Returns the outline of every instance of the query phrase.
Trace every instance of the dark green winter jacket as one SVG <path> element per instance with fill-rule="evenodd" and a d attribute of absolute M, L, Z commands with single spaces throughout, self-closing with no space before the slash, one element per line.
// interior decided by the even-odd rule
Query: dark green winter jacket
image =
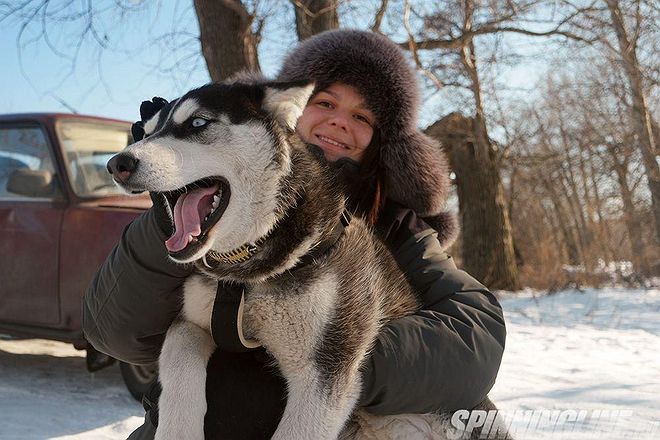
<path fill-rule="evenodd" d="M 481 284 L 465 272 L 457 269 L 452 258 L 442 250 L 436 238 L 437 233 L 411 211 L 389 201 L 384 208 L 376 228 L 418 294 L 423 306 L 418 313 L 392 321 L 384 328 L 366 365 L 360 404 L 374 414 L 420 413 L 473 407 L 482 401 L 493 385 L 501 362 L 505 339 L 505 327 L 501 308 L 494 296 Z M 167 329 L 179 310 L 181 286 L 190 269 L 168 261 L 162 233 L 156 225 L 153 212 L 149 210 L 127 227 L 120 241 L 103 264 L 85 295 L 83 321 L 86 337 L 98 350 L 130 363 L 145 364 L 156 360 Z M 258 384 L 260 375 L 276 375 L 261 367 L 255 378 L 241 380 L 242 369 L 228 364 L 232 373 L 222 372 L 220 356 L 214 356 L 209 364 L 208 382 L 216 384 L 225 381 L 227 375 L 232 374 L 230 383 L 242 391 L 232 399 L 249 400 L 258 395 L 251 392 L 257 389 L 269 389 Z M 206 385 L 216 397 L 209 396 L 209 411 L 231 411 L 240 403 L 233 402 L 224 407 L 211 399 L 224 399 L 219 385 Z M 281 395 L 270 398 L 283 408 L 285 397 Z"/>

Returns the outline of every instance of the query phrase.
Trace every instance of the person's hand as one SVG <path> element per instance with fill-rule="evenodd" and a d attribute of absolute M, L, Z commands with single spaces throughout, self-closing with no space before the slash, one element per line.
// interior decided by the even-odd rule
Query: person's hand
<path fill-rule="evenodd" d="M 149 194 L 153 203 L 153 208 L 156 223 L 167 238 L 171 237 L 174 233 L 174 221 L 172 212 L 168 202 L 164 194 L 155 192 L 150 192 Z M 144 124 L 163 108 L 168 105 L 168 101 L 160 97 L 155 97 L 150 101 L 142 101 L 140 108 L 140 114 L 141 120 L 134 123 L 131 128 L 132 137 L 136 143 L 145 137 Z"/>
<path fill-rule="evenodd" d="M 168 101 L 161 97 L 153 97 L 151 101 L 142 101 L 140 108 L 140 114 L 141 120 L 134 123 L 131 128 L 132 135 L 135 142 L 142 140 L 145 136 L 144 123 L 150 119 L 159 111 L 168 104 Z"/>

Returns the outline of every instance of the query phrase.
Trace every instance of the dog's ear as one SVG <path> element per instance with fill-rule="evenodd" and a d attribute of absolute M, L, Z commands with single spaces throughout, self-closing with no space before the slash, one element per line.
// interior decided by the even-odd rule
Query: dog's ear
<path fill-rule="evenodd" d="M 265 94 L 263 105 L 264 109 L 274 116 L 277 121 L 292 131 L 294 131 L 298 119 L 301 115 L 314 89 L 314 84 L 310 82 L 296 82 L 294 83 L 271 83 L 266 85 Z"/>

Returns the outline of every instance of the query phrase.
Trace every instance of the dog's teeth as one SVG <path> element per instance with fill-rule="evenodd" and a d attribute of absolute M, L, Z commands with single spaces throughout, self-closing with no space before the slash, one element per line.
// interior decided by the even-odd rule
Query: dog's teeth
<path fill-rule="evenodd" d="M 214 195 L 214 198 L 212 204 L 212 211 L 218 208 L 220 201 L 220 196 L 216 195 Z"/>

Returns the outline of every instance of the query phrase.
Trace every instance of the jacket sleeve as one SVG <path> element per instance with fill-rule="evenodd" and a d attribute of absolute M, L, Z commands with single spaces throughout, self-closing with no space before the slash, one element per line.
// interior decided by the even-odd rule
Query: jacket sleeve
<path fill-rule="evenodd" d="M 502 359 L 506 333 L 502 310 L 492 293 L 467 273 L 456 268 L 453 259 L 442 250 L 437 239 L 437 233 L 408 210 L 405 216 L 400 216 L 385 234 L 385 241 L 390 247 L 399 265 L 418 294 L 423 306 L 419 312 L 391 322 L 382 330 L 366 366 L 360 405 L 372 413 L 382 415 L 408 413 L 425 413 L 439 410 L 448 411 L 464 408 L 473 408 L 483 400 L 493 385 Z"/>
<path fill-rule="evenodd" d="M 186 276 L 190 274 L 191 267 L 178 265 L 170 261 L 164 244 L 165 238 L 156 224 L 151 208 L 127 226 L 120 241 L 111 252 L 96 274 L 83 299 L 83 330 L 88 341 L 98 350 L 123 361 L 138 364 L 146 364 L 156 361 L 167 330 L 180 309 L 180 289 Z"/>

